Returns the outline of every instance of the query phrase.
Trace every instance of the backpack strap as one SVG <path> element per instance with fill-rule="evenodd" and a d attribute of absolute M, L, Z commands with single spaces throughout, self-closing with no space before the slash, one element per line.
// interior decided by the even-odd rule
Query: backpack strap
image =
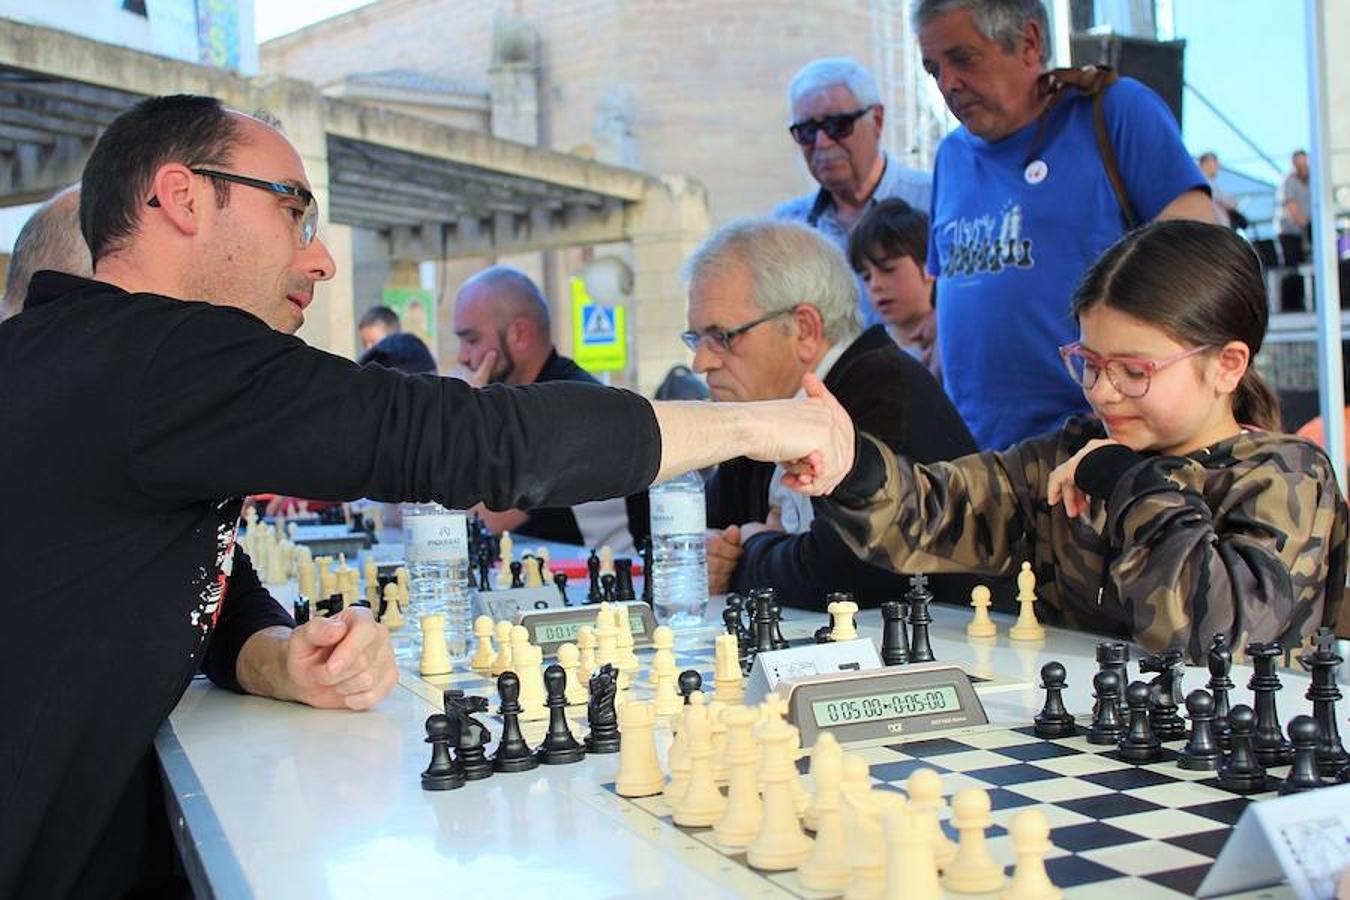
<path fill-rule="evenodd" d="M 1119 74 L 1110 66 L 1085 66 L 1080 68 L 1062 68 L 1052 70 L 1043 74 L 1038 85 L 1042 95 L 1050 95 L 1051 99 L 1040 115 L 1040 122 L 1027 163 L 1031 162 L 1040 147 L 1048 114 L 1064 95 L 1064 87 L 1073 87 L 1084 97 L 1092 100 L 1099 155 L 1129 230 L 1141 224 L 1129 200 L 1106 125 L 1103 107 L 1104 94 L 1119 78 Z"/>

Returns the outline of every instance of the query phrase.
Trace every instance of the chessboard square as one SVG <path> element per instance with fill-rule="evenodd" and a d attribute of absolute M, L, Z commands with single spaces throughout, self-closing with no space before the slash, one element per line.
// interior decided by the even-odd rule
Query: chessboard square
<path fill-rule="evenodd" d="M 1179 780 L 1163 773 L 1144 769 L 1128 768 L 1115 771 L 1087 774 L 1081 777 L 1085 780 L 1115 790 L 1124 791 L 1164 784 L 1175 783 Z"/>
<path fill-rule="evenodd" d="M 956 772 L 949 772 L 942 775 L 942 793 L 947 802 L 943 807 L 943 816 L 950 814 L 950 800 L 954 795 L 969 789 L 977 789 L 988 791 L 998 788 L 997 784 L 975 778 L 972 774 Z"/>
<path fill-rule="evenodd" d="M 1215 860 L 1232 833 L 1232 828 L 1221 828 L 1216 830 L 1190 834 L 1185 834 L 1166 839 L 1167 843 L 1182 847 L 1186 849 Z"/>
<path fill-rule="evenodd" d="M 1013 809 L 1020 807 L 1036 804 L 1038 801 L 1021 790 L 1013 791 L 996 787 L 988 790 L 992 810 Z"/>
<path fill-rule="evenodd" d="M 907 760 L 896 762 L 890 762 L 871 766 L 869 772 L 872 778 L 884 783 L 895 784 L 903 783 L 911 775 L 916 771 L 923 768 L 934 769 L 932 764 L 923 760 Z M 939 774 L 944 771 L 939 769 Z"/>
<path fill-rule="evenodd" d="M 1195 782 L 1204 781 L 1214 777 L 1215 771 L 1181 769 L 1174 761 L 1148 764 L 1141 767 L 1166 773 L 1179 780 Z"/>
<path fill-rule="evenodd" d="M 1045 859 L 1047 874 L 1054 885 L 1065 890 L 1099 882 L 1111 881 L 1120 878 L 1124 873 L 1108 866 L 1076 855 L 1068 855 Z M 1117 898 L 1132 896 L 1128 894 L 1115 894 Z"/>
<path fill-rule="evenodd" d="M 870 765 L 910 760 L 910 758 L 886 746 L 870 746 L 849 752 L 855 753 Z"/>
<path fill-rule="evenodd" d="M 1103 795 L 1071 799 L 1060 801 L 1059 806 L 1066 808 L 1095 820 L 1102 820 L 1122 816 L 1154 811 L 1164 807 L 1122 793 L 1109 793 Z"/>
<path fill-rule="evenodd" d="M 955 772 L 970 772 L 1010 765 L 1011 760 L 1007 757 L 990 751 L 969 749 L 963 752 L 924 757 L 924 762 L 937 769 Z"/>
<path fill-rule="evenodd" d="M 1011 876 L 1015 867 L 1016 853 L 1011 837 L 1005 830 L 994 825 L 986 833 L 986 846 L 991 856 L 997 861 L 1005 865 L 1007 873 Z M 1071 851 L 1052 844 L 1043 858 L 1048 859 L 1063 857 L 1070 855 Z M 952 840 L 959 842 L 959 832 L 952 828 L 945 829 Z M 1131 835 L 1132 839 L 1138 839 Z"/>
<path fill-rule="evenodd" d="M 1183 781 L 1174 783 L 1129 790 L 1130 795 L 1168 807 L 1189 809 L 1195 806 L 1232 800 L 1233 795 L 1225 791 L 1194 782 Z"/>
<path fill-rule="evenodd" d="M 1185 900 L 1193 894 L 1183 895 L 1140 878 L 1131 876 L 1122 876 L 1116 878 L 1083 885 L 1075 889 L 1072 895 L 1075 900 L 1120 900 L 1125 897 L 1134 900 L 1172 900 L 1176 898 Z"/>
<path fill-rule="evenodd" d="M 1188 833 L 1211 830 L 1213 820 L 1176 809 L 1163 809 L 1154 811 L 1114 817 L 1112 821 L 1113 825 L 1151 838 L 1162 839 Z"/>
<path fill-rule="evenodd" d="M 1038 807 L 1046 816 L 1052 830 L 1070 826 L 1083 824 L 1093 821 L 1090 817 L 1059 805 L 1042 805 Z M 1007 828 L 1020 809 L 1014 807 L 1000 810 L 992 810 L 991 815 L 994 823 L 1002 827 Z M 1053 831 L 1050 840 L 1054 841 Z"/>
<path fill-rule="evenodd" d="M 887 748 L 917 759 L 959 753 L 970 749 L 969 746 L 956 740 L 945 738 L 930 739 L 887 745 Z"/>
<path fill-rule="evenodd" d="M 1184 848 L 1153 840 L 1082 850 L 1080 856 L 1132 875 L 1143 876 L 1199 865 L 1209 866 L 1211 861 L 1200 855 Z"/>
<path fill-rule="evenodd" d="M 966 772 L 967 776 L 999 786 L 1016 785 L 1034 781 L 1046 780 L 1058 777 L 1053 773 L 1029 764 L 1019 763 L 975 770 Z"/>
<path fill-rule="evenodd" d="M 975 732 L 960 736 L 959 741 L 971 748 L 1001 751 L 1013 746 L 1035 746 L 1044 745 L 1044 739 L 1034 735 L 1023 734 L 1013 730 L 995 728 L 988 730 Z"/>
<path fill-rule="evenodd" d="M 1054 803 L 1064 800 L 1113 793 L 1110 789 L 1073 777 L 1057 777 L 1049 779 L 1017 785 L 1015 792 L 1043 803 Z"/>
<path fill-rule="evenodd" d="M 1030 764 L 1062 776 L 1079 777 L 1089 774 L 1123 770 L 1133 768 L 1128 764 L 1107 757 L 1103 754 L 1081 753 L 1074 753 L 1069 756 L 1057 757 L 1035 761 Z"/>
<path fill-rule="evenodd" d="M 1116 750 L 1115 744 L 1094 744 L 1087 741 L 1085 737 L 1081 735 L 1067 738 L 1053 739 L 1051 742 L 1065 747 L 1080 753 L 1097 754 L 1103 754 Z"/>
<path fill-rule="evenodd" d="M 1185 811 L 1231 826 L 1235 826 L 1244 811 L 1250 805 L 1251 800 L 1241 796 L 1236 797 L 1225 791 L 1219 791 L 1224 795 L 1224 799 L 1192 805 L 1186 805 Z"/>
<path fill-rule="evenodd" d="M 1204 863 L 1187 867 L 1143 876 L 1149 881 L 1179 892 L 1188 897 L 1194 897 L 1205 877 L 1212 867 L 1212 862 L 1206 861 Z"/>
<path fill-rule="evenodd" d="M 1161 765 L 1170 765 L 1174 766 L 1179 754 L 1174 750 L 1162 746 L 1158 751 L 1158 759 L 1148 765 L 1152 766 Z M 1130 763 L 1131 761 L 1120 754 L 1119 749 L 1110 749 L 1104 755 L 1110 758 L 1119 760 L 1123 762 Z"/>
<path fill-rule="evenodd" d="M 1051 837 L 1054 846 L 1068 852 L 1079 853 L 1096 848 L 1114 847 L 1125 844 L 1132 844 L 1137 846 L 1142 843 L 1139 835 L 1113 826 L 1104 822 L 1091 821 L 1080 824 L 1062 827 L 1055 830 Z"/>
<path fill-rule="evenodd" d="M 1024 762 L 1041 761 L 1054 758 L 1060 758 L 1079 755 L 1077 750 L 1049 741 L 1044 741 L 1034 744 L 1027 744 L 1008 747 L 992 748 L 1004 756 Z"/>
<path fill-rule="evenodd" d="M 1006 838 L 1008 834 L 1007 828 L 994 824 L 985 829 L 985 837 L 988 843 L 992 843 L 995 839 Z M 945 819 L 940 822 L 940 826 L 946 836 L 953 841 L 959 843 L 960 833 L 950 819 Z M 1007 858 L 1011 860 L 1015 859 L 1015 854 L 1009 849 Z M 1002 858 L 996 853 L 995 858 Z"/>

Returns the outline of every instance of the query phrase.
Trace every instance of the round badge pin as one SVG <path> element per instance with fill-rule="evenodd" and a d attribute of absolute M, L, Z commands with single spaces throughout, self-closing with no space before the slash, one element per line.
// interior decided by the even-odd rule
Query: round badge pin
<path fill-rule="evenodd" d="M 1027 165 L 1024 171 L 1024 179 L 1028 185 L 1035 185 L 1041 183 L 1048 175 L 1048 165 L 1042 160 L 1037 159 Z"/>

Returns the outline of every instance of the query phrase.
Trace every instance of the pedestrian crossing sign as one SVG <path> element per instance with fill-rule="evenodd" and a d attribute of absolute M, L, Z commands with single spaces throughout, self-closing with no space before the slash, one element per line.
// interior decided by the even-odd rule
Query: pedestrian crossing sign
<path fill-rule="evenodd" d="M 571 278 L 574 358 L 579 365 L 591 372 L 618 371 L 627 367 L 626 309 L 622 306 L 606 306 L 589 297 L 582 278 Z"/>

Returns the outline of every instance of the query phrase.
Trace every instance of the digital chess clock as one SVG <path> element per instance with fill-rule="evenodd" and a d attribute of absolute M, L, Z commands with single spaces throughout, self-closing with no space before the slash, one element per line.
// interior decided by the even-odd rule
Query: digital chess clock
<path fill-rule="evenodd" d="M 516 622 L 529 630 L 531 643 L 540 646 L 545 656 L 553 656 L 561 644 L 570 642 L 575 643 L 580 628 L 587 626 L 594 627 L 599 606 L 594 604 L 586 606 L 534 611 L 522 611 L 515 617 Z M 650 646 L 652 633 L 657 625 L 653 611 L 647 604 L 635 601 L 622 604 L 628 609 L 629 623 L 635 647 Z"/>
<path fill-rule="evenodd" d="M 842 745 L 878 744 L 955 731 L 964 731 L 988 725 L 988 719 L 969 676 L 958 665 L 935 663 L 907 665 L 862 672 L 836 673 L 783 681 L 775 688 L 788 702 L 788 720 L 799 728 L 803 748 L 813 746 L 820 732 L 830 731 Z"/>

